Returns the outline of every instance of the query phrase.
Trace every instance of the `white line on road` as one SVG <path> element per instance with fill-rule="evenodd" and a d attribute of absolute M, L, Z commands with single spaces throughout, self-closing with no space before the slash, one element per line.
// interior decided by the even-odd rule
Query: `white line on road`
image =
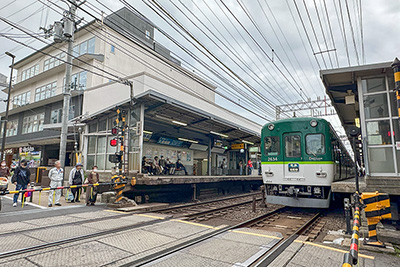
<path fill-rule="evenodd" d="M 49 208 L 45 207 L 29 202 L 27 202 L 29 206 L 31 206 L 42 209 L 47 209 Z M 3 196 L 5 198 L 11 200 L 13 200 L 13 197 Z M 18 199 L 18 203 L 21 203 L 20 199 L 19 201 Z"/>

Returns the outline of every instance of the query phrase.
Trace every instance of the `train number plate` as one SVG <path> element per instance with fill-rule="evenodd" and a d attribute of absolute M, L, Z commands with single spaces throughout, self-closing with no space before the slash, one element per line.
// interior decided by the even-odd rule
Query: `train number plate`
<path fill-rule="evenodd" d="M 289 162 L 288 167 L 289 172 L 299 172 L 299 164 L 297 163 L 290 163 Z"/>

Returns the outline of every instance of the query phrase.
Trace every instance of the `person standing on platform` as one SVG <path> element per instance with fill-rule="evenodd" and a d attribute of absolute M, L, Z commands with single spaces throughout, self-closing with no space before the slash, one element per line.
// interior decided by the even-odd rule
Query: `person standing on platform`
<path fill-rule="evenodd" d="M 239 164 L 239 175 L 243 175 L 243 162 L 244 161 L 240 160 L 238 166 Z"/>
<path fill-rule="evenodd" d="M 167 164 L 165 158 L 164 160 L 164 156 L 160 155 L 162 156 L 160 156 L 159 165 L 162 169 L 162 174 L 166 174 L 167 170 Z"/>
<path fill-rule="evenodd" d="M 8 178 L 10 175 L 10 171 L 6 164 L 6 162 L 4 159 L 2 162 L 1 160 L 0 169 L 0 177 L 4 177 L 8 179 Z"/>
<path fill-rule="evenodd" d="M 97 195 L 97 187 L 92 186 L 88 186 L 87 188 L 86 195 L 86 204 L 87 206 L 91 205 L 94 206 L 96 201 Z M 92 170 L 87 179 L 87 180 L 89 184 L 95 184 L 99 182 L 99 175 L 97 171 L 97 166 L 93 166 Z"/>
<path fill-rule="evenodd" d="M 13 182 L 16 186 L 16 190 L 23 190 L 27 189 L 28 186 L 30 186 L 30 178 L 31 174 L 29 169 L 27 166 L 27 161 L 23 158 L 20 163 L 20 166 L 17 167 L 12 178 L 12 184 Z M 17 194 L 14 194 L 13 203 L 13 207 L 17 207 L 17 203 L 19 195 L 19 193 L 15 193 Z"/>
<path fill-rule="evenodd" d="M 220 168 L 221 166 L 222 171 L 221 172 L 222 175 L 226 175 L 227 165 L 225 157 L 222 162 Z"/>
<path fill-rule="evenodd" d="M 54 164 L 55 167 L 50 170 L 48 176 L 50 180 L 50 187 L 53 188 L 61 187 L 62 185 L 63 177 L 64 173 L 62 168 L 61 167 L 61 162 L 57 160 Z M 49 191 L 48 206 L 52 208 L 53 200 L 53 194 L 55 198 L 54 200 L 56 206 L 61 206 L 60 202 L 61 193 L 61 189 L 58 189 Z"/>
<path fill-rule="evenodd" d="M 71 171 L 69 177 L 69 182 L 70 186 L 73 185 L 82 185 L 84 177 L 83 166 L 81 163 L 78 163 Z M 72 203 L 76 202 L 80 202 L 80 197 L 81 187 L 77 187 L 79 188 L 71 188 L 71 191 L 74 197 L 74 199 L 70 202 Z"/>
<path fill-rule="evenodd" d="M 249 158 L 247 165 L 248 171 L 248 175 L 251 175 L 253 171 L 253 165 L 251 160 Z"/>

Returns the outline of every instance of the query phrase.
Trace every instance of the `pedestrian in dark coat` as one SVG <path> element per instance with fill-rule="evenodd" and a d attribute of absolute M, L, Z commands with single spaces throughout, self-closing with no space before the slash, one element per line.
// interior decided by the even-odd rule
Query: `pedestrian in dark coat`
<path fill-rule="evenodd" d="M 20 166 L 17 167 L 12 178 L 12 184 L 13 182 L 16 186 L 16 190 L 26 190 L 29 185 L 30 187 L 30 179 L 31 173 L 28 167 L 27 166 L 27 161 L 23 158 L 20 163 Z M 19 197 L 19 193 L 15 193 L 14 196 L 13 203 L 13 207 L 17 207 L 18 197 Z"/>

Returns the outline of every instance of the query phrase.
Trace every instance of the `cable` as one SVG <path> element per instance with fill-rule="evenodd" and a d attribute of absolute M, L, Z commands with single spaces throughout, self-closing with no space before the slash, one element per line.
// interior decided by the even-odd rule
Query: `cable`
<path fill-rule="evenodd" d="M 360 65 L 358 52 L 357 49 L 354 33 L 354 32 L 351 19 L 348 3 L 348 2 L 349 1 L 345 0 L 346 7 L 349 21 L 350 25 L 351 32 L 353 41 L 354 48 L 356 56 L 358 66 L 359 65 Z"/>
<path fill-rule="evenodd" d="M 315 29 L 313 23 L 311 19 L 310 12 L 309 14 L 308 8 L 306 4 L 305 0 L 303 0 L 303 2 L 307 15 L 309 21 L 311 26 L 312 30 L 314 36 L 320 53 L 324 63 L 326 69 L 327 69 L 327 65 L 324 57 L 322 51 L 320 44 L 319 44 Z M 300 17 L 300 12 L 299 15 Z"/>
<path fill-rule="evenodd" d="M 225 43 L 220 40 L 218 36 L 217 36 L 212 32 L 201 22 L 194 13 L 189 10 L 180 0 L 178 0 L 191 14 L 194 17 L 210 32 L 211 32 L 216 39 L 228 49 L 231 53 L 232 54 L 234 54 L 231 49 L 226 46 Z M 219 45 L 215 43 L 213 39 L 211 38 L 194 23 L 184 12 L 172 2 L 170 1 L 185 17 L 199 29 L 202 33 L 206 35 L 208 39 L 212 42 L 222 51 L 223 51 Z M 225 53 L 236 65 L 250 77 L 262 87 L 262 85 L 256 80 L 245 70 L 239 65 L 241 64 L 236 63 L 234 59 L 232 59 L 229 55 Z M 281 96 L 271 87 L 263 81 L 261 80 L 265 85 L 273 91 L 275 95 L 273 97 L 281 98 Z M 252 71 L 250 67 L 248 66 L 246 62 L 242 61 L 239 57 L 239 61 L 246 66 L 247 66 L 250 71 Z M 266 91 L 267 92 L 272 95 L 270 92 Z M 259 78 L 257 75 L 256 76 Z"/>
<path fill-rule="evenodd" d="M 269 120 L 268 119 L 243 106 L 241 105 L 221 94 L 220 94 L 222 97 L 233 103 L 255 115 L 265 120 Z M 142 60 L 133 58 L 134 54 L 131 53 L 131 51 L 129 51 L 124 53 L 128 56 L 129 56 L 145 65 L 149 68 L 152 69 L 157 72 L 158 70 L 153 67 Z M 143 51 L 135 47 L 130 43 L 131 41 L 129 43 L 117 37 L 121 42 L 123 42 L 129 45 L 133 48 L 142 53 L 143 53 Z M 165 60 L 162 60 L 161 63 L 165 65 L 171 66 L 172 65 L 166 63 Z M 194 91 L 189 88 L 188 88 L 184 91 L 191 91 L 198 95 L 198 93 Z M 100 39 L 108 43 L 111 43 L 99 36 L 96 36 Z M 97 18 L 80 7 L 82 10 L 89 14 L 93 17 L 97 19 Z M 92 33 L 95 32 L 85 28 L 87 31 Z M 138 46 L 143 46 L 141 47 L 147 49 L 149 48 L 142 45 Z M 164 73 L 160 73 L 161 75 L 166 76 Z M 166 78 L 169 79 L 174 80 L 167 76 Z M 178 83 L 180 82 L 175 80 L 174 82 L 180 84 Z M 212 90 L 212 89 L 206 86 L 207 89 Z M 200 95 L 199 95 L 202 99 L 204 97 Z M 193 79 L 192 75 L 189 77 Z M 144 83 L 140 81 L 139 81 L 137 82 Z M 59 5 L 58 7 L 62 9 Z M 218 92 L 214 92 L 218 94 L 219 94 Z M 111 35 L 113 34 L 108 33 Z M 215 104 L 214 102 L 211 103 Z"/>
<path fill-rule="evenodd" d="M 291 86 L 300 96 L 303 100 L 307 99 L 300 93 L 303 92 L 302 88 L 298 85 L 297 81 L 294 78 L 291 73 L 287 68 L 286 66 L 279 57 L 277 54 L 278 59 L 288 73 L 289 75 L 294 81 L 299 88 L 300 92 L 297 89 L 290 81 L 288 78 L 276 64 L 260 45 L 251 34 L 244 26 L 227 5 L 221 0 L 220 1 L 234 18 L 249 36 L 252 40 L 260 49 L 272 63 Z M 273 48 L 268 44 L 272 50 Z"/>
<path fill-rule="evenodd" d="M 326 49 L 328 56 L 330 62 L 333 69 L 333 63 L 330 54 L 327 39 L 326 41 L 325 31 L 324 31 L 320 16 L 316 2 L 316 0 L 313 0 L 315 9 L 316 11 L 317 16 L 319 23 L 323 38 L 324 41 L 326 46 Z M 304 4 L 306 2 L 303 0 Z M 307 6 L 306 9 L 307 11 Z M 307 12 L 308 14 L 308 11 Z M 322 54 L 322 51 L 321 52 Z"/>
<path fill-rule="evenodd" d="M 338 0 L 340 12 L 341 19 L 342 23 L 343 31 L 344 42 L 345 44 L 346 52 L 348 59 L 348 63 L 350 67 L 351 65 L 350 57 L 349 54 L 349 49 L 348 49 L 346 33 L 345 29 L 344 18 L 342 9 L 341 2 L 342 1 Z"/>
<path fill-rule="evenodd" d="M 363 15 L 362 8 L 362 2 L 363 1 L 359 0 L 359 12 L 360 21 L 359 19 L 360 25 L 360 33 L 361 37 L 362 53 L 362 61 L 364 65 L 366 61 L 365 58 L 364 41 L 363 28 L 363 19 L 362 13 Z"/>
<path fill-rule="evenodd" d="M 333 46 L 334 51 L 337 64 L 338 69 L 340 66 L 337 51 L 335 41 L 331 24 L 327 7 L 326 2 L 326 0 L 323 0 L 323 3 L 329 27 L 329 29 Z"/>

